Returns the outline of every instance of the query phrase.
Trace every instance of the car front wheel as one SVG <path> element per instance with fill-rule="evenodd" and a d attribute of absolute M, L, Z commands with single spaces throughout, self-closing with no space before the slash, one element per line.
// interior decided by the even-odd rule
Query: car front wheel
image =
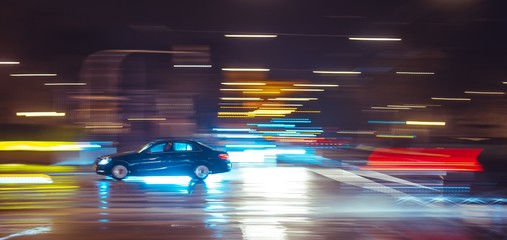
<path fill-rule="evenodd" d="M 209 167 L 205 165 L 201 164 L 198 164 L 194 169 L 193 174 L 193 178 L 197 180 L 203 180 L 207 178 L 209 176 L 210 172 Z"/>
<path fill-rule="evenodd" d="M 113 178 L 117 180 L 121 180 L 128 176 L 128 172 L 129 172 L 127 167 L 123 165 L 116 165 L 112 167 L 111 174 Z"/>

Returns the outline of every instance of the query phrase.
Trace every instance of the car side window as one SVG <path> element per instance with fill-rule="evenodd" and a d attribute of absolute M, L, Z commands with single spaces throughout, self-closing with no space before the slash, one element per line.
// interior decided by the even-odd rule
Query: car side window
<path fill-rule="evenodd" d="M 154 145 L 150 148 L 149 149 L 149 153 L 160 153 L 164 152 L 164 147 L 165 147 L 167 143 L 159 143 Z"/>
<path fill-rule="evenodd" d="M 175 142 L 173 147 L 174 151 L 193 151 L 194 149 L 192 145 L 188 143 L 180 142 Z"/>

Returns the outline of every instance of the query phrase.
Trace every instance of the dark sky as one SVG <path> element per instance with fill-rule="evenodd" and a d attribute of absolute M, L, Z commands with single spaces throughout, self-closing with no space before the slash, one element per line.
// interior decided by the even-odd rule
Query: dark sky
<path fill-rule="evenodd" d="M 393 0 L 340 0 L 318 1 L 271 0 L 190 1 L 140 1 L 3 1 L 0 10 L 0 60 L 18 60 L 24 63 L 15 70 L 23 72 L 38 71 L 56 72 L 68 79 L 77 79 L 83 58 L 97 51 L 108 49 L 139 49 L 170 50 L 174 45 L 185 44 L 209 45 L 211 50 L 211 63 L 217 69 L 230 66 L 255 66 L 271 68 L 270 79 L 305 79 L 309 81 L 338 83 L 345 88 L 323 98 L 323 109 L 339 106 L 343 111 L 355 116 L 361 115 L 361 110 L 373 106 L 409 102 L 424 102 L 434 95 L 462 95 L 463 91 L 470 89 L 498 90 L 506 80 L 507 28 L 506 7 L 503 1 L 459 0 L 424 0 L 419 1 Z M 358 70 L 364 73 L 354 78 L 319 76 L 310 72 L 318 69 Z M 279 34 L 277 39 L 240 40 L 223 38 L 224 33 L 268 33 Z M 347 40 L 348 36 L 378 36 L 403 38 L 402 42 L 357 42 Z M 396 76 L 395 71 L 436 71 L 435 77 Z M 343 118 L 344 124 L 354 123 L 357 118 Z M 2 79 L 10 72 L 1 68 Z"/>

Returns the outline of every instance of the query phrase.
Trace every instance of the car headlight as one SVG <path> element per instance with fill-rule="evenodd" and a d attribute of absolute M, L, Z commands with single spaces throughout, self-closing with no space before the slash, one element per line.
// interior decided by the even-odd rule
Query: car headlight
<path fill-rule="evenodd" d="M 98 161 L 97 165 L 104 165 L 108 164 L 111 160 L 111 158 L 109 157 L 103 157 Z"/>

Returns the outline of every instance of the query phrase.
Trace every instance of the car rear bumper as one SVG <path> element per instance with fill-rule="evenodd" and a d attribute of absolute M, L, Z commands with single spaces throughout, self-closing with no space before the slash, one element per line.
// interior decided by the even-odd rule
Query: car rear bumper
<path fill-rule="evenodd" d="M 223 161 L 223 162 L 219 164 L 215 164 L 213 167 L 212 172 L 214 174 L 219 173 L 230 172 L 232 169 L 232 163 L 229 161 Z"/>

